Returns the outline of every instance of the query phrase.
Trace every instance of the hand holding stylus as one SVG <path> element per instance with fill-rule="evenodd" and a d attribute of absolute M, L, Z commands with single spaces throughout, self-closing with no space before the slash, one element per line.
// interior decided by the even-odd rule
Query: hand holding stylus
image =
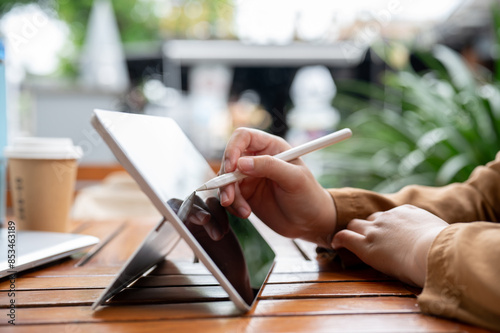
<path fill-rule="evenodd" d="M 298 155 L 288 155 L 289 162 L 280 159 L 288 150 L 297 154 L 285 140 L 259 130 L 244 128 L 235 130 L 228 143 L 224 155 L 223 167 L 226 172 L 231 173 L 237 170 L 246 177 L 237 183 L 231 183 L 220 188 L 220 196 L 221 204 L 227 208 L 234 215 L 245 218 L 253 212 L 264 222 L 275 231 L 287 237 L 305 239 L 329 247 L 331 239 L 335 230 L 336 218 L 336 210 L 330 194 L 319 184 L 305 164 L 297 157 L 304 154 L 304 150 L 299 151 Z M 340 137 L 344 139 L 351 136 L 351 130 L 343 130 Z M 310 146 L 307 151 L 313 150 Z"/>
<path fill-rule="evenodd" d="M 346 128 L 333 133 L 332 133 L 298 146 L 274 155 L 275 158 L 288 162 L 300 157 L 304 155 L 342 141 L 352 136 L 352 131 Z M 222 187 L 246 178 L 248 176 L 236 170 L 235 172 L 223 174 L 210 180 L 195 190 L 197 191 L 201 191 L 214 189 Z"/>

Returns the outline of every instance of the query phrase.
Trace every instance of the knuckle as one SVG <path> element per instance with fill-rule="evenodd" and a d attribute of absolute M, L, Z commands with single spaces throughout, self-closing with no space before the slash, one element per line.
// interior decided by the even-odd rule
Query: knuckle
<path fill-rule="evenodd" d="M 375 240 L 377 236 L 376 234 L 377 233 L 372 230 L 366 232 L 365 236 L 365 240 L 366 240 L 368 244 L 372 244 Z"/>
<path fill-rule="evenodd" d="M 222 174 L 226 172 L 227 171 L 226 169 L 231 167 L 232 165 L 232 160 L 233 156 L 237 155 L 234 151 L 230 149 L 226 149 L 224 152 L 224 156 L 221 162 L 221 166 L 219 172 L 220 173 Z"/>
<path fill-rule="evenodd" d="M 407 208 L 412 209 L 416 209 L 417 207 L 413 205 L 409 204 L 405 204 L 401 206 Z"/>
<path fill-rule="evenodd" d="M 334 237 L 334 242 L 340 247 L 344 246 L 345 242 L 346 233 L 344 230 L 340 230 L 342 231 L 337 232 Z"/>
<path fill-rule="evenodd" d="M 248 129 L 244 127 L 240 127 L 236 128 L 233 132 L 233 136 L 237 136 L 244 135 L 248 132 Z"/>
<path fill-rule="evenodd" d="M 385 214 L 387 212 L 379 211 L 374 213 L 373 213 L 366 219 L 370 220 L 375 221 Z"/>
<path fill-rule="evenodd" d="M 257 159 L 261 163 L 257 163 L 256 166 L 259 166 L 262 172 L 263 171 L 268 171 L 274 167 L 275 163 L 276 163 L 274 158 L 266 155 L 267 156 L 262 156 Z"/>
<path fill-rule="evenodd" d="M 284 139 L 280 137 L 276 137 L 278 144 L 279 148 L 280 146 L 280 151 L 283 151 L 291 148 L 291 145 Z"/>
<path fill-rule="evenodd" d="M 277 140 L 281 143 L 279 144 L 286 145 L 288 146 L 289 144 L 286 140 L 281 137 L 277 137 Z"/>

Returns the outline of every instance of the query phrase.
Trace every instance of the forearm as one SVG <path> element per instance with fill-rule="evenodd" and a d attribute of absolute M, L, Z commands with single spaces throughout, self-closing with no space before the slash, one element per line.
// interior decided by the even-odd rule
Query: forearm
<path fill-rule="evenodd" d="M 497 221 L 499 217 L 497 211 L 491 206 L 484 202 L 483 197 L 473 188 L 465 184 L 452 184 L 444 187 L 409 186 L 397 193 L 393 194 L 380 194 L 373 192 L 364 190 L 348 188 L 338 189 L 330 189 L 329 191 L 334 200 L 337 212 L 337 230 L 343 229 L 348 222 L 354 218 L 365 218 L 375 212 L 380 211 L 385 211 L 404 204 L 410 204 L 426 210 L 438 216 L 449 223 L 479 221 Z"/>
<path fill-rule="evenodd" d="M 456 183 L 441 187 L 434 187 L 414 185 L 406 187 L 394 194 L 380 194 L 370 191 L 350 188 L 334 189 L 329 190 L 335 202 L 337 213 L 336 230 L 344 229 L 348 222 L 354 218 L 365 218 L 376 211 L 385 211 L 404 204 L 410 204 L 424 209 L 438 216 L 449 223 L 479 221 L 500 221 L 500 163 L 500 159 L 498 158 L 486 166 L 477 167 L 465 183 Z"/>

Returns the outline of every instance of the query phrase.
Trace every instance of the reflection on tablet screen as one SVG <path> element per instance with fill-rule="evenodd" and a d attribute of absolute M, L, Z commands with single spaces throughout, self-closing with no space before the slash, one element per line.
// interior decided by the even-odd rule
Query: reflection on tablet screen
<path fill-rule="evenodd" d="M 266 278 L 274 258 L 274 253 L 256 231 L 250 221 L 236 217 L 228 212 L 220 204 L 219 200 L 214 196 L 209 196 L 204 200 L 197 195 L 184 223 L 195 238 L 209 255 L 220 270 L 248 305 L 252 304 Z M 177 214 L 183 200 L 177 199 L 170 199 L 168 203 Z"/>

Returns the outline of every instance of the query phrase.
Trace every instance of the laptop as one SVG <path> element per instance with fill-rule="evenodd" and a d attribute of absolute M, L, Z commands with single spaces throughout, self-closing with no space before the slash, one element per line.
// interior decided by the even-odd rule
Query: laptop
<path fill-rule="evenodd" d="M 13 274 L 17 274 L 21 272 L 71 255 L 87 247 L 98 243 L 99 239 L 93 236 L 75 234 L 39 231 L 27 231 L 21 230 L 14 233 L 6 228 L 0 228 L 0 244 L 2 244 L 0 251 L 0 279 Z"/>
<path fill-rule="evenodd" d="M 176 213 L 183 201 L 197 188 L 216 175 L 207 162 L 185 135 L 175 121 L 170 118 L 102 110 L 95 110 L 91 123 L 107 144 L 118 160 L 135 180 L 164 218 L 148 234 L 141 244 L 126 262 L 116 277 L 93 304 L 93 309 L 106 304 L 116 294 L 153 268 L 157 264 L 165 259 L 178 242 L 180 237 L 188 244 L 198 258 L 215 277 L 238 309 L 245 312 L 251 309 L 274 264 L 275 253 L 254 226 L 257 218 L 253 213 L 249 219 L 237 218 L 225 210 L 219 203 L 216 190 L 199 192 L 195 198 L 194 207 L 210 213 L 210 224 L 224 231 L 222 239 L 216 240 L 209 234 L 211 229 L 188 221 L 183 222 Z"/>

